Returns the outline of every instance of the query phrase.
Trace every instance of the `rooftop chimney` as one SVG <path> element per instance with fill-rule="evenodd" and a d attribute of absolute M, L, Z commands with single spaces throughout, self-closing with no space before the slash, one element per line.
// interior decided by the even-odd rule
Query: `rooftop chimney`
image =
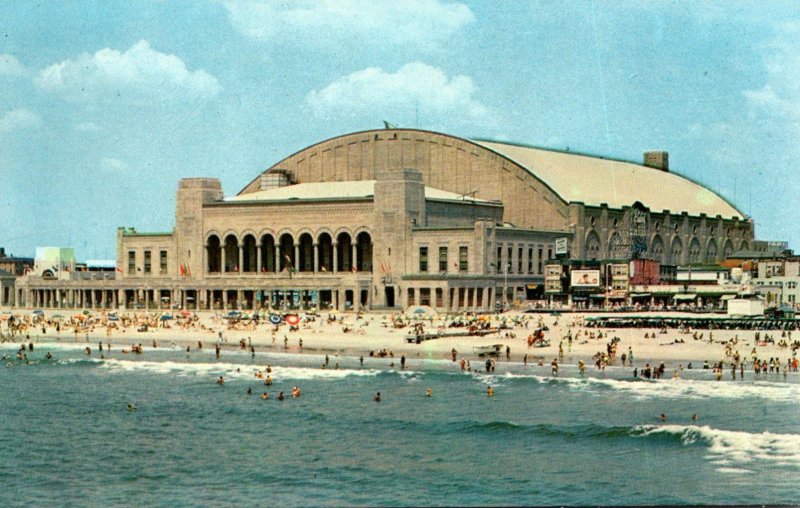
<path fill-rule="evenodd" d="M 669 159 L 667 151 L 648 151 L 644 152 L 643 161 L 643 165 L 649 167 L 661 170 L 667 172 L 669 171 Z"/>

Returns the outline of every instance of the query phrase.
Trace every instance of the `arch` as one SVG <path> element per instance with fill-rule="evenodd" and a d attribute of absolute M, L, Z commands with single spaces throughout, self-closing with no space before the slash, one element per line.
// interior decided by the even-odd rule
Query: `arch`
<path fill-rule="evenodd" d="M 326 230 L 318 235 L 317 239 L 318 249 L 318 270 L 321 272 L 333 272 L 333 235 Z"/>
<path fill-rule="evenodd" d="M 357 232 L 356 241 L 356 267 L 357 271 L 372 271 L 372 240 L 370 235 L 365 229 L 358 233 Z"/>
<path fill-rule="evenodd" d="M 330 238 L 334 238 L 335 236 L 333 230 L 327 227 L 319 227 L 313 235 L 317 242 L 318 242 L 322 234 L 328 234 Z"/>
<path fill-rule="evenodd" d="M 340 227 L 338 228 L 337 228 L 333 236 L 334 238 L 338 238 L 340 236 L 345 233 L 352 238 L 352 234 L 351 230 L 347 227 Z"/>
<path fill-rule="evenodd" d="M 664 258 L 664 243 L 662 237 L 659 235 L 655 235 L 651 241 L 650 252 L 653 258 L 663 263 L 665 259 Z"/>
<path fill-rule="evenodd" d="M 337 260 L 337 271 L 350 271 L 354 266 L 352 258 L 352 238 L 349 232 L 343 231 L 338 233 L 336 238 Z"/>
<path fill-rule="evenodd" d="M 745 240 L 743 240 L 740 244 L 739 250 L 740 250 L 744 251 L 749 250 L 749 243 Z"/>
<path fill-rule="evenodd" d="M 206 240 L 207 258 L 207 264 L 206 269 L 208 273 L 219 273 L 221 270 L 221 242 L 219 236 L 215 234 L 211 234 Z"/>
<path fill-rule="evenodd" d="M 701 248 L 700 243 L 697 237 L 693 237 L 689 245 L 689 263 L 699 263 L 701 260 Z"/>
<path fill-rule="evenodd" d="M 253 273 L 257 272 L 257 250 L 256 239 L 253 233 L 249 233 L 244 235 L 242 243 L 243 257 L 243 261 L 242 272 Z"/>
<path fill-rule="evenodd" d="M 212 237 L 217 237 L 217 242 L 218 240 L 219 242 L 223 235 L 221 235 L 218 231 L 214 230 L 207 231 L 204 240 L 207 245 L 209 241 Z"/>
<path fill-rule="evenodd" d="M 295 258 L 294 239 L 291 233 L 287 232 L 280 235 L 279 240 L 279 253 L 280 257 L 279 261 L 280 271 L 292 271 L 296 265 L 295 262 Z"/>
<path fill-rule="evenodd" d="M 372 234 L 372 233 L 371 229 L 367 226 L 360 226 L 354 230 L 353 235 L 353 236 L 357 238 L 361 233 L 367 233 L 371 238 Z"/>
<path fill-rule="evenodd" d="M 732 241 L 728 238 L 725 242 L 723 249 L 723 256 L 726 258 L 730 256 L 733 253 L 734 249 Z"/>
<path fill-rule="evenodd" d="M 298 252 L 299 256 L 299 271 L 304 272 L 313 272 L 314 268 L 313 264 L 314 260 L 313 257 L 314 253 L 313 248 L 313 238 L 311 233 L 307 231 L 299 235 L 299 241 L 298 239 L 299 248 Z"/>
<path fill-rule="evenodd" d="M 707 243 L 706 250 L 706 259 L 711 260 L 718 260 L 718 246 L 716 241 L 714 238 L 710 238 Z"/>
<path fill-rule="evenodd" d="M 676 265 L 681 264 L 683 257 L 683 244 L 681 240 L 678 236 L 675 236 L 672 241 L 670 246 L 669 259 L 669 264 Z"/>
<path fill-rule="evenodd" d="M 223 272 L 239 272 L 239 246 L 237 237 L 234 233 L 230 233 L 225 237 L 223 249 Z"/>
<path fill-rule="evenodd" d="M 585 258 L 592 260 L 598 260 L 600 257 L 600 252 L 601 244 L 599 236 L 593 229 L 587 235 L 585 242 Z"/>
<path fill-rule="evenodd" d="M 258 270 L 263 273 L 266 272 L 276 272 L 275 241 L 275 237 L 270 233 L 263 233 L 260 238 L 259 247 L 261 250 L 261 265 Z"/>

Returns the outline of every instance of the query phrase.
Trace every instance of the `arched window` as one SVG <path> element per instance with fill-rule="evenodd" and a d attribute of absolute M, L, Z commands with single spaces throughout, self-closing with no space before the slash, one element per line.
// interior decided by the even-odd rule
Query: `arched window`
<path fill-rule="evenodd" d="M 327 233 L 321 233 L 317 239 L 319 252 L 318 255 L 318 260 L 319 264 L 318 269 L 321 272 L 333 272 L 333 243 L 331 235 Z"/>
<path fill-rule="evenodd" d="M 591 231 L 587 236 L 585 245 L 586 259 L 593 260 L 597 260 L 600 256 L 600 241 L 599 237 L 595 231 Z"/>
<path fill-rule="evenodd" d="M 689 259 L 690 263 L 699 263 L 701 259 L 701 249 L 700 244 L 697 238 L 693 238 L 690 243 L 689 250 Z"/>
<path fill-rule="evenodd" d="M 343 232 L 337 236 L 337 262 L 338 264 L 337 271 L 351 271 L 353 267 L 352 250 L 352 240 L 350 234 Z"/>
<path fill-rule="evenodd" d="M 280 257 L 279 261 L 280 271 L 290 271 L 294 270 L 295 264 L 294 240 L 291 234 L 285 233 L 279 238 L 279 253 Z"/>
<path fill-rule="evenodd" d="M 231 234 L 225 238 L 224 253 L 224 272 L 238 272 L 240 268 L 239 265 L 239 250 L 238 241 L 235 235 Z"/>
<path fill-rule="evenodd" d="M 216 235 L 211 235 L 207 241 L 207 273 L 219 273 L 221 270 L 221 245 L 219 237 Z"/>
<path fill-rule="evenodd" d="M 365 232 L 361 232 L 356 236 L 357 246 L 357 251 L 356 267 L 358 271 L 372 271 L 372 242 L 369 233 Z"/>
<path fill-rule="evenodd" d="M 651 254 L 654 258 L 660 262 L 664 263 L 664 245 L 663 241 L 660 236 L 655 236 L 652 242 L 650 250 Z"/>
<path fill-rule="evenodd" d="M 242 271 L 244 272 L 253 273 L 257 271 L 256 262 L 257 264 L 257 253 L 256 240 L 254 236 L 248 233 L 243 239 L 243 264 Z"/>
<path fill-rule="evenodd" d="M 682 262 L 683 250 L 682 242 L 676 237 L 673 241 L 671 246 L 670 255 L 670 264 L 674 265 L 678 265 Z"/>

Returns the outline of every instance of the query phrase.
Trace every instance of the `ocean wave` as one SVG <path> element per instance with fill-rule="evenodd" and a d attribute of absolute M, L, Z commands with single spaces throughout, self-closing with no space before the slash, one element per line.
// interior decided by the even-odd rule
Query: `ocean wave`
<path fill-rule="evenodd" d="M 753 433 L 716 429 L 706 426 L 696 426 L 666 425 L 659 426 L 647 425 L 634 427 L 631 432 L 633 436 L 650 438 L 656 436 L 664 436 L 677 439 L 684 445 L 701 444 L 708 447 L 708 458 L 714 463 L 724 468 L 735 469 L 728 466 L 744 466 L 757 462 L 766 462 L 775 465 L 797 469 L 800 465 L 800 434 Z"/>
<path fill-rule="evenodd" d="M 507 373 L 503 375 L 494 377 L 512 379 L 531 379 L 542 384 L 563 385 L 572 390 L 590 392 L 619 391 L 637 400 L 656 398 L 674 398 L 697 399 L 724 398 L 732 399 L 757 398 L 785 402 L 795 402 L 800 399 L 800 385 L 793 383 L 779 383 L 763 381 L 747 382 L 699 380 L 694 379 L 626 380 L 591 377 L 560 377 Z"/>
<path fill-rule="evenodd" d="M 222 376 L 233 379 L 257 380 L 256 374 L 259 370 L 266 376 L 264 368 L 256 367 L 251 364 L 219 363 L 197 363 L 166 361 L 144 361 L 107 359 L 98 360 L 100 367 L 115 372 L 149 372 L 160 374 L 187 376 Z M 276 381 L 286 379 L 300 380 L 323 379 L 342 379 L 350 376 L 367 377 L 372 377 L 397 371 L 392 371 L 369 369 L 328 369 L 301 367 L 271 366 L 272 372 L 270 376 Z M 413 371 L 396 372 L 405 378 L 411 378 L 419 373 Z"/>

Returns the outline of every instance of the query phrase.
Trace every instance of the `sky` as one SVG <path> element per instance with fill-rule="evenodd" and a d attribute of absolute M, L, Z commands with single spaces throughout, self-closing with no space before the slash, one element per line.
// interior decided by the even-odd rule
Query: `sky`
<path fill-rule="evenodd" d="M 143 231 L 170 231 L 174 224 L 175 192 L 180 178 L 201 176 L 221 178 L 225 195 L 234 195 L 262 171 L 303 147 L 349 132 L 383 127 L 384 119 L 400 127 L 428 129 L 468 138 L 488 138 L 640 162 L 644 150 L 669 150 L 670 169 L 712 188 L 755 221 L 757 239 L 789 241 L 794 249 L 800 241 L 800 172 L 800 4 L 794 1 L 549 1 L 463 2 L 439 0 L 333 0 L 281 2 L 244 0 L 35 2 L 0 0 L 0 223 L 0 245 L 13 255 L 33 257 L 36 246 L 74 247 L 78 260 L 115 258 L 116 227 L 124 226 Z"/>

